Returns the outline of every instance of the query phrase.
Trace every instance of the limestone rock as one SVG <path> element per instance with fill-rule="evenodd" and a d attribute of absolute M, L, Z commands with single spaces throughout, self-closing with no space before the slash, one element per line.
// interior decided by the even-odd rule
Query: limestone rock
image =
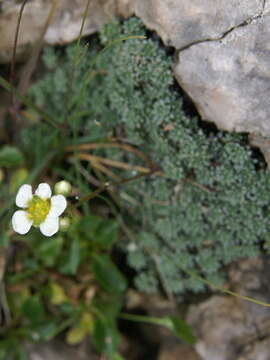
<path fill-rule="evenodd" d="M 158 357 L 158 360 L 178 360 L 182 359 L 187 360 L 201 360 L 201 358 L 192 346 L 187 344 L 180 343 L 179 339 L 178 341 L 177 341 L 173 339 L 169 339 L 166 341 L 161 345 Z"/>
<path fill-rule="evenodd" d="M 270 103 L 267 95 L 270 85 L 269 37 L 270 33 L 270 0 L 192 0 L 188 1 L 180 0 L 118 0 L 118 11 L 125 16 L 134 14 L 141 18 L 147 27 L 157 32 L 165 44 L 174 47 L 178 52 L 178 57 L 174 69 L 175 75 L 182 88 L 189 94 L 203 119 L 214 123 L 222 130 L 250 133 L 270 137 Z"/>
<path fill-rule="evenodd" d="M 270 344 L 269 331 L 270 315 L 267 307 L 239 299 L 231 296 L 216 295 L 197 306 L 192 306 L 189 310 L 188 320 L 191 324 L 198 339 L 196 344 L 196 348 L 203 360 L 247 360 L 260 359 L 265 360 L 270 358 Z M 270 295 L 269 277 L 270 269 L 270 262 L 269 258 L 257 257 L 240 261 L 231 267 L 229 273 L 229 288 L 242 295 L 247 296 L 269 303 Z"/>
<path fill-rule="evenodd" d="M 259 341 L 254 344 L 251 345 L 244 350 L 240 357 L 239 357 L 235 360 L 256 360 L 254 359 L 261 360 L 269 360 L 269 356 L 270 340 L 268 337 L 267 339 Z"/>
<path fill-rule="evenodd" d="M 268 165 L 269 168 L 270 166 L 270 139 L 269 137 L 265 137 L 259 134 L 250 134 L 249 137 L 249 141 L 252 146 L 260 149 L 263 155 L 265 160 Z"/>
<path fill-rule="evenodd" d="M 58 0 L 58 6 L 54 17 L 46 33 L 44 40 L 46 44 L 65 44 L 74 40 L 78 37 L 86 4 L 86 0 Z M 53 1 L 51 0 L 33 0 L 26 3 L 23 13 L 18 41 L 17 54 L 19 59 L 26 55 L 33 44 L 40 38 Z M 2 0 L 0 7 L 0 63 L 8 63 L 11 59 L 17 22 L 21 6 L 21 2 L 10 0 Z M 111 18 L 114 11 L 114 0 L 94 0 L 90 2 L 89 13 L 84 28 L 83 34 L 86 35 L 93 33 L 103 24 Z"/>
<path fill-rule="evenodd" d="M 27 344 L 26 343 L 25 347 L 27 351 L 29 360 L 49 360 L 47 359 L 55 360 L 74 360 L 72 359 L 81 360 L 98 360 L 101 358 L 95 352 L 89 341 L 85 341 L 75 347 L 68 345 L 62 340 L 58 338 L 45 343 Z"/>
<path fill-rule="evenodd" d="M 234 29 L 220 40 L 202 42 L 179 52 L 178 62 L 175 67 L 175 75 L 181 85 L 194 101 L 203 119 L 215 122 L 220 129 L 231 131 L 255 133 L 265 136 L 270 135 L 270 104 L 266 95 L 270 86 L 270 68 L 268 44 L 270 20 L 269 16 L 264 15 L 243 26 Z"/>
<path fill-rule="evenodd" d="M 122 15 L 127 16 L 134 14 L 142 19 L 146 26 L 152 30 L 155 30 L 163 40 L 165 44 L 179 49 L 195 42 L 213 38 L 219 38 L 227 31 L 260 14 L 263 4 L 261 0 L 192 0 L 188 1 L 182 0 L 118 0 L 118 10 Z"/>

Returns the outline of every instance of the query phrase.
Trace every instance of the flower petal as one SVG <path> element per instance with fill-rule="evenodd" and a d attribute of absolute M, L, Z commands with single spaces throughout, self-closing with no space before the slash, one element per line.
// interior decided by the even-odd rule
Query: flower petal
<path fill-rule="evenodd" d="M 12 220 L 12 224 L 14 231 L 22 235 L 26 234 L 30 229 L 32 225 L 33 221 L 28 218 L 28 215 L 26 211 L 18 210 L 13 215 Z"/>
<path fill-rule="evenodd" d="M 61 215 L 64 211 L 66 209 L 67 203 L 67 202 L 64 196 L 62 195 L 55 195 L 51 197 L 51 207 L 48 216 L 51 217 L 57 217 Z"/>
<path fill-rule="evenodd" d="M 43 199 L 47 199 L 51 197 L 52 193 L 51 189 L 49 184 L 45 183 L 40 183 L 38 187 L 35 192 L 36 195 Z"/>
<path fill-rule="evenodd" d="M 46 220 L 42 223 L 40 225 L 40 230 L 42 234 L 49 237 L 55 234 L 59 229 L 59 218 L 57 217 L 51 217 L 47 216 Z"/>
<path fill-rule="evenodd" d="M 32 186 L 28 184 L 23 184 L 19 189 L 17 193 L 15 202 L 18 207 L 26 208 L 28 203 L 32 198 Z"/>

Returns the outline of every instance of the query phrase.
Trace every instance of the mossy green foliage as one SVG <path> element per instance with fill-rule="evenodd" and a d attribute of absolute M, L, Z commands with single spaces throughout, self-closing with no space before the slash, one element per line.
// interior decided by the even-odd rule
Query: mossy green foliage
<path fill-rule="evenodd" d="M 270 177 L 263 164 L 254 157 L 244 135 L 205 131 L 198 119 L 187 116 L 183 111 L 171 70 L 172 60 L 159 42 L 150 36 L 146 40 L 136 39 L 120 42 L 109 48 L 99 56 L 92 67 L 94 72 L 89 86 L 83 91 L 84 80 L 98 48 L 95 43 L 85 52 L 76 71 L 69 109 L 80 109 L 81 115 L 69 120 L 71 124 L 76 126 L 87 141 L 104 141 L 105 137 L 112 134 L 119 136 L 125 141 L 136 146 L 163 170 L 164 176 L 152 175 L 129 184 L 123 188 L 138 204 L 121 202 L 130 212 L 124 219 L 134 234 L 124 244 L 130 266 L 137 270 L 136 284 L 142 291 L 153 292 L 158 291 L 163 287 L 168 292 L 179 294 L 187 290 L 198 291 L 204 287 L 202 283 L 187 276 L 181 271 L 181 267 L 196 271 L 217 284 L 222 283 L 224 266 L 242 257 L 253 256 L 259 253 L 262 245 L 269 242 L 269 228 Z M 57 54 L 50 50 L 45 53 L 44 58 L 47 67 L 54 70 L 32 89 L 33 98 L 55 117 L 62 118 L 65 111 L 64 97 L 68 89 L 68 70 L 70 66 L 72 47 L 64 54 Z M 109 42 L 124 36 L 145 34 L 145 29 L 135 17 L 121 24 L 115 22 L 105 27 L 100 34 L 101 43 L 105 46 Z M 108 157 L 134 163 L 134 156 L 117 151 L 106 152 Z"/>

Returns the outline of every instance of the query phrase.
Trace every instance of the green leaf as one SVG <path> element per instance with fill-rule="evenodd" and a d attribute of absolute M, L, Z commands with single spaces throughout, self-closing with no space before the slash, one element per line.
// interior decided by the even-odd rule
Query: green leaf
<path fill-rule="evenodd" d="M 113 220 L 104 220 L 99 216 L 92 215 L 88 215 L 83 218 L 78 225 L 78 229 L 85 239 L 90 240 L 94 244 L 102 249 L 106 249 L 110 248 L 113 244 L 117 240 L 118 226 L 117 222 Z"/>
<path fill-rule="evenodd" d="M 53 338 L 57 333 L 59 326 L 56 322 L 48 322 L 44 325 L 39 326 L 41 327 L 35 328 L 35 330 L 39 335 L 40 340 L 47 341 Z"/>
<path fill-rule="evenodd" d="M 110 357 L 115 353 L 120 342 L 120 336 L 117 328 L 115 323 L 115 319 L 108 317 L 100 316 L 96 318 L 94 330 L 92 338 L 98 352 L 103 353 Z"/>
<path fill-rule="evenodd" d="M 17 360 L 28 360 L 29 358 L 26 350 L 24 346 L 18 342 L 17 344 L 16 342 L 16 347 L 15 345 L 13 349 L 14 351 L 14 359 Z M 8 359 L 11 358 L 7 356 L 3 359 Z M 0 358 L 1 360 L 1 356 Z"/>
<path fill-rule="evenodd" d="M 9 239 L 8 234 L 4 232 L 4 234 L 3 232 L 0 236 L 0 245 L 1 249 L 3 247 L 8 247 L 9 245 Z"/>
<path fill-rule="evenodd" d="M 69 329 L 69 330 L 66 335 L 66 342 L 71 345 L 74 345 L 80 343 L 88 334 L 92 334 L 94 330 L 95 323 L 95 319 L 92 314 L 88 312 L 84 312 L 81 317 L 79 321 L 77 321 L 75 325 Z"/>
<path fill-rule="evenodd" d="M 41 322 L 44 318 L 45 314 L 45 311 L 43 305 L 39 296 L 38 295 L 34 295 L 26 300 L 23 305 L 22 309 L 23 315 L 27 318 L 34 324 Z"/>
<path fill-rule="evenodd" d="M 25 168 L 20 168 L 18 169 L 12 173 L 10 180 L 9 188 L 12 193 L 16 192 L 16 191 L 22 184 L 26 183 L 26 180 L 29 175 L 28 170 Z"/>
<path fill-rule="evenodd" d="M 5 146 L 1 148 L 0 153 L 0 166 L 7 167 L 14 167 L 21 166 L 23 163 L 23 156 L 22 154 L 17 148 L 9 146 Z"/>
<path fill-rule="evenodd" d="M 113 296 L 113 294 L 112 294 L 108 297 L 96 297 L 94 301 L 94 305 L 96 309 L 97 309 L 99 313 L 103 314 L 103 316 L 110 318 L 118 318 L 120 312 L 123 305 L 123 297 L 119 297 L 119 295 Z"/>
<path fill-rule="evenodd" d="M 78 236 L 74 237 L 71 247 L 70 254 L 70 261 L 69 266 L 70 264 L 70 270 L 71 274 L 75 274 L 77 270 L 80 263 L 80 244 Z"/>
<path fill-rule="evenodd" d="M 81 258 L 81 251 L 80 244 L 78 236 L 74 235 L 67 258 L 65 259 L 65 263 L 61 266 L 60 271 L 64 274 L 72 274 L 72 275 L 76 274 Z"/>
<path fill-rule="evenodd" d="M 76 326 L 69 329 L 69 330 L 66 334 L 66 342 L 70 345 L 76 345 L 82 342 L 87 335 L 87 332 L 82 328 L 78 326 Z"/>
<path fill-rule="evenodd" d="M 38 255 L 41 260 L 45 266 L 51 267 L 51 266 L 55 265 L 56 260 L 61 251 L 63 242 L 63 238 L 59 236 L 57 237 L 53 237 L 49 238 L 42 242 L 40 246 L 37 250 Z"/>
<path fill-rule="evenodd" d="M 117 294 L 122 293 L 127 287 L 127 282 L 125 278 L 122 274 L 113 263 L 110 259 L 108 255 L 104 254 L 102 255 L 97 255 L 93 256 L 92 269 L 96 277 L 97 281 L 104 290 L 110 293 Z"/>
<path fill-rule="evenodd" d="M 181 318 L 174 316 L 168 316 L 161 318 L 146 316 L 142 315 L 126 314 L 121 314 L 120 317 L 124 319 L 138 322 L 142 322 L 157 325 L 163 326 L 167 328 L 172 331 L 175 335 L 179 337 L 188 343 L 192 345 L 195 344 L 196 340 L 195 336 L 193 335 L 191 327 L 183 320 Z"/>
<path fill-rule="evenodd" d="M 101 217 L 93 215 L 88 215 L 83 217 L 79 224 L 79 228 L 80 230 L 87 239 L 89 238 L 92 240 L 97 232 L 97 230 L 102 223 L 103 221 Z"/>
<path fill-rule="evenodd" d="M 112 220 L 107 220 L 103 222 L 102 226 L 99 227 L 98 232 L 96 235 L 95 242 L 100 246 L 105 249 L 109 248 L 116 242 L 118 233 L 118 224 L 116 221 Z"/>
<path fill-rule="evenodd" d="M 193 335 L 192 328 L 185 321 L 180 318 L 176 316 L 169 316 L 163 319 L 167 322 L 167 327 L 172 330 L 175 334 L 176 335 L 188 343 L 192 345 L 194 345 L 196 341 L 196 337 Z"/>
<path fill-rule="evenodd" d="M 54 305 L 60 305 L 66 302 L 68 302 L 69 299 L 68 298 L 63 287 L 56 282 L 51 280 L 49 288 L 50 294 L 50 302 Z"/>
<path fill-rule="evenodd" d="M 112 356 L 112 360 L 124 360 L 124 358 L 118 353 L 114 353 Z"/>

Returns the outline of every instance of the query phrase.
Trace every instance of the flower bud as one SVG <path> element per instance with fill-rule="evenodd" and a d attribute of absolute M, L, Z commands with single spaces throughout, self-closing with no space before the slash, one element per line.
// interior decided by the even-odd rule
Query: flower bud
<path fill-rule="evenodd" d="M 62 180 L 62 181 L 57 182 L 54 187 L 54 193 L 60 195 L 69 196 L 71 193 L 72 188 L 71 184 L 67 181 L 66 180 Z"/>

